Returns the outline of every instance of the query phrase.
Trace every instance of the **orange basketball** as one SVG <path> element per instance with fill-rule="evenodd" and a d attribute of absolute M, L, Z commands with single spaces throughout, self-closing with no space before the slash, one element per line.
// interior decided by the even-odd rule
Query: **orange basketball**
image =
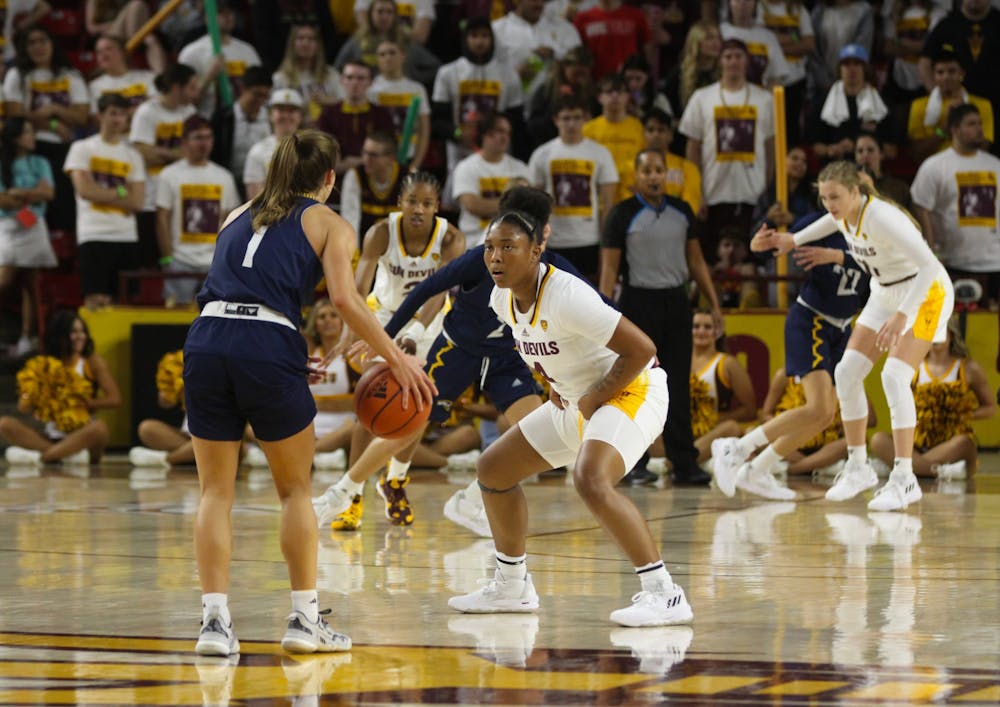
<path fill-rule="evenodd" d="M 405 437 L 418 430 L 428 419 L 431 407 L 425 406 L 421 411 L 417 406 L 416 401 L 411 397 L 405 410 L 402 406 L 402 390 L 387 363 L 379 363 L 368 369 L 360 378 L 355 388 L 354 397 L 354 409 L 360 423 L 368 430 L 378 437 L 390 439 Z"/>

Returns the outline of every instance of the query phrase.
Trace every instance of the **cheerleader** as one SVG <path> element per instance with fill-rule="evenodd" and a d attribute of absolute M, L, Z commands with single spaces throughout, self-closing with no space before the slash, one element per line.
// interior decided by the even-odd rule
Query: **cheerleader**
<path fill-rule="evenodd" d="M 720 351 L 717 347 L 721 333 L 717 328 L 712 313 L 708 310 L 699 310 L 694 313 L 692 322 L 692 339 L 693 343 L 690 378 L 692 418 L 692 428 L 698 453 L 697 463 L 702 464 L 712 456 L 711 449 L 713 440 L 741 435 L 741 423 L 753 421 L 756 417 L 756 404 L 754 392 L 748 373 L 736 358 Z"/>
<path fill-rule="evenodd" d="M 47 359 L 40 356 L 29 360 L 18 376 L 19 391 L 18 412 L 32 415 L 46 423 L 44 433 L 12 416 L 0 417 L 0 435 L 9 445 L 4 455 L 10 464 L 37 465 L 61 461 L 65 463 L 86 464 L 100 459 L 108 440 L 109 432 L 105 421 L 91 417 L 95 410 L 117 408 L 121 403 L 120 391 L 103 358 L 94 352 L 94 344 L 86 324 L 73 311 L 65 310 L 55 314 L 45 333 L 45 354 L 58 360 L 61 366 L 49 367 Z M 58 391 L 51 378 L 56 376 L 65 381 Z M 49 399 L 54 395 L 64 395 L 58 400 Z"/>
<path fill-rule="evenodd" d="M 139 424 L 137 432 L 143 446 L 132 447 L 129 452 L 129 462 L 138 467 L 152 467 L 194 464 L 195 460 L 193 446 L 187 426 L 186 413 L 180 427 L 176 427 L 156 418 L 145 419 Z M 158 402 L 161 408 L 172 409 L 183 405 L 183 351 L 176 351 L 164 355 L 159 364 L 156 375 Z"/>
<path fill-rule="evenodd" d="M 963 479 L 974 474 L 977 460 L 977 445 L 970 423 L 974 420 L 988 419 L 996 413 L 996 406 L 983 369 L 976 361 L 970 359 L 968 349 L 961 335 L 957 321 L 953 318 L 947 325 L 947 342 L 934 343 L 918 369 L 914 382 L 914 397 L 917 414 L 917 421 L 914 437 L 913 469 L 916 476 L 953 480 Z M 872 454 L 889 464 L 893 455 L 892 437 L 884 432 L 877 432 L 871 440 Z"/>

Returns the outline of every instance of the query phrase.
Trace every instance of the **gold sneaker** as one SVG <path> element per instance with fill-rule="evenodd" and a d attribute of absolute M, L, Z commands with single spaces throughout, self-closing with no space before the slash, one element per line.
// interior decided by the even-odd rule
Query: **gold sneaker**
<path fill-rule="evenodd" d="M 386 516 L 393 525 L 409 525 L 413 523 L 414 517 L 412 508 L 408 501 L 405 490 L 410 480 L 408 476 L 402 479 L 389 479 L 383 474 L 376 486 L 377 493 L 384 499 Z"/>
<path fill-rule="evenodd" d="M 361 495 L 355 495 L 348 509 L 339 515 L 332 521 L 331 526 L 332 530 L 355 531 L 362 525 L 363 507 L 363 499 Z"/>

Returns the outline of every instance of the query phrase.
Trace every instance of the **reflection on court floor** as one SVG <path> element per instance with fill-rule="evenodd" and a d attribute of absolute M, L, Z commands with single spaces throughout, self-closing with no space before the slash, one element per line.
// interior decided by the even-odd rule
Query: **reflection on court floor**
<path fill-rule="evenodd" d="M 192 472 L 103 467 L 8 472 L 0 482 L 0 704 L 146 704 L 151 705 L 407 703 L 442 704 L 738 704 L 742 705 L 989 704 L 1000 702 L 1000 557 L 1000 465 L 993 463 L 969 486 L 927 487 L 921 506 L 906 513 L 868 513 L 862 499 L 839 504 L 824 501 L 822 484 L 792 481 L 802 500 L 796 503 L 725 497 L 710 489 L 628 489 L 650 522 L 672 576 L 683 585 L 696 614 L 693 625 L 630 630 L 609 623 L 609 612 L 626 604 L 638 587 L 631 569 L 561 478 L 527 485 L 530 513 L 529 563 L 542 603 L 537 615 L 462 615 L 447 610 L 446 597 L 472 588 L 492 571 L 492 545 L 441 519 L 442 503 L 469 475 L 418 472 L 409 488 L 418 521 L 408 528 L 390 527 L 372 490 L 360 532 L 320 534 L 320 601 L 334 609 L 332 624 L 355 639 L 349 654 L 285 656 L 278 645 L 288 607 L 287 580 L 277 541 L 277 501 L 266 479 L 240 474 L 230 606 L 244 652 L 232 660 L 198 658 L 194 653 L 199 593 L 190 537 L 198 484 Z"/>

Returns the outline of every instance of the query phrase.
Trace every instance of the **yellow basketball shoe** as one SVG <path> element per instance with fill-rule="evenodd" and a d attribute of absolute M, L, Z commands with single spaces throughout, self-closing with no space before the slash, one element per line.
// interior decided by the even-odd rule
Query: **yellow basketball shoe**
<path fill-rule="evenodd" d="M 389 479 L 382 474 L 376 487 L 378 494 L 384 499 L 386 516 L 393 525 L 409 525 L 413 523 L 414 517 L 412 508 L 406 496 L 405 488 L 411 480 L 408 476 L 402 479 Z"/>
<path fill-rule="evenodd" d="M 363 509 L 363 499 L 361 495 L 355 495 L 352 500 L 350 505 L 347 510 L 338 515 L 331 523 L 332 530 L 353 531 L 359 529 L 362 523 Z"/>

